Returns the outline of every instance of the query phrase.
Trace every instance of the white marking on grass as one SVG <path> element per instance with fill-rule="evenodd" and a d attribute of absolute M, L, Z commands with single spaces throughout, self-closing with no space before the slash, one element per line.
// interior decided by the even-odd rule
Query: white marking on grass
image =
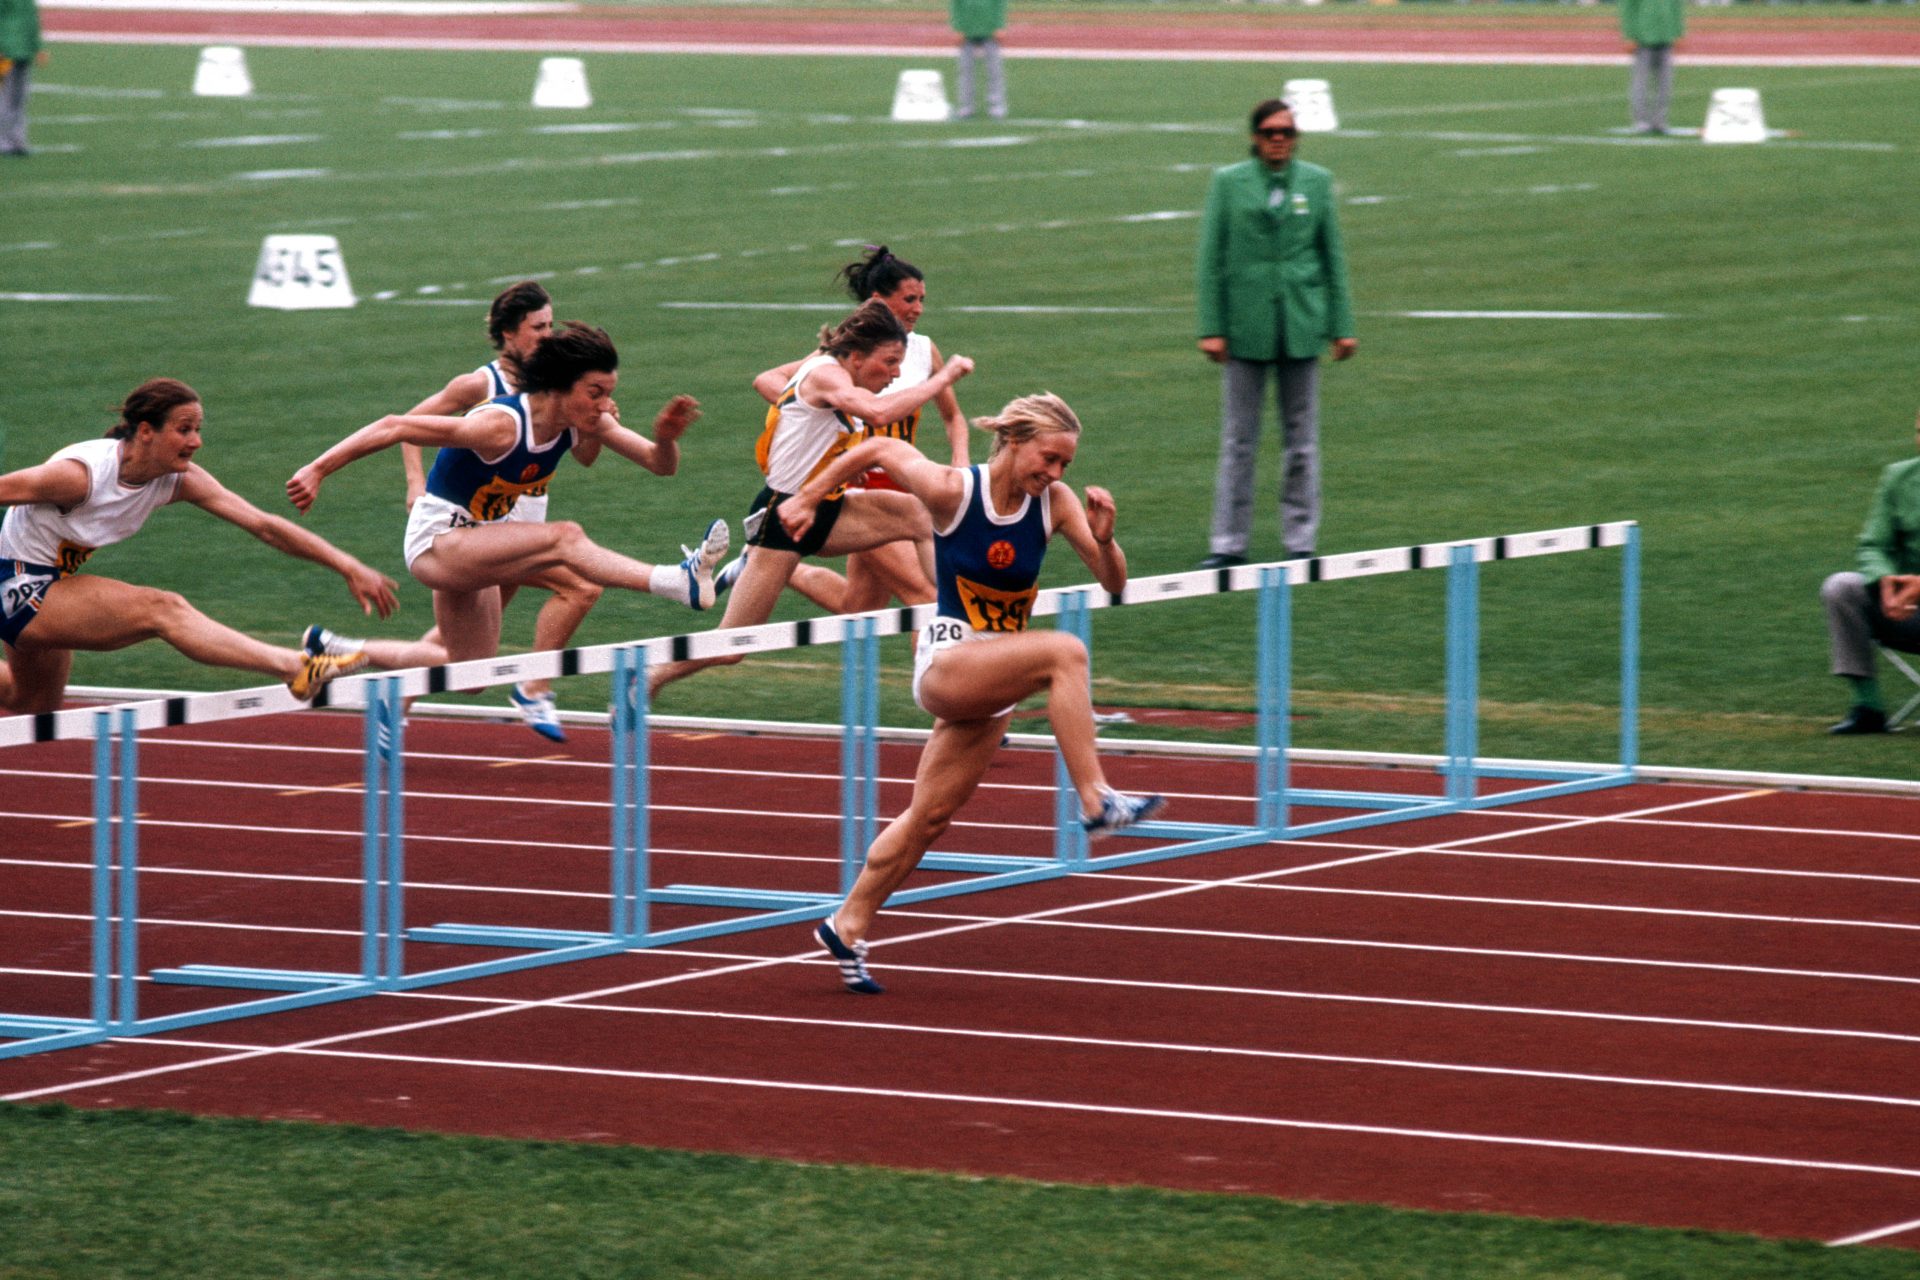
<path fill-rule="evenodd" d="M 51 250 L 59 247 L 57 242 L 39 241 L 0 245 L 0 253 Z"/>
<path fill-rule="evenodd" d="M 170 302 L 172 298 L 159 295 L 65 293 L 59 292 L 0 292 L 0 301 L 35 303 L 137 303 Z"/>
<path fill-rule="evenodd" d="M 1546 148 L 1540 146 L 1520 144 L 1504 146 L 1477 148 L 1463 148 L 1453 151 L 1453 156 L 1465 158 L 1517 156 L 1539 154 Z"/>
<path fill-rule="evenodd" d="M 234 174 L 232 178 L 237 181 L 263 182 L 323 178 L 331 176 L 332 170 L 325 168 L 292 168 L 245 171 Z"/>
<path fill-rule="evenodd" d="M 37 77 L 30 89 L 34 95 L 66 95 L 80 97 L 97 97 L 115 99 L 134 99 L 149 100 L 165 98 L 166 94 L 159 89 L 105 87 L 70 85 L 59 83 L 43 83 Z M 68 37 L 63 33 L 60 38 L 63 42 Z M 54 7 L 50 4 L 42 7 Z"/>
<path fill-rule="evenodd" d="M 534 135 L 603 134 L 627 133 L 653 129 L 674 127 L 666 123 L 616 122 L 564 124 L 532 127 L 527 131 Z"/>
<path fill-rule="evenodd" d="M 402 132 L 395 135 L 397 140 L 413 141 L 470 140 L 496 136 L 499 131 L 485 128 L 469 128 L 411 131 Z"/>
<path fill-rule="evenodd" d="M 1406 311 L 1373 312 L 1369 314 L 1418 319 L 1538 320 L 1561 321 L 1665 320 L 1676 318 L 1669 313 L 1651 312 L 1564 311 L 1545 310 L 1410 310 Z"/>
<path fill-rule="evenodd" d="M 282 134 L 278 135 L 243 135 L 195 139 L 182 142 L 177 145 L 187 148 L 234 148 L 302 144 L 323 141 L 325 135 L 301 134 Z"/>

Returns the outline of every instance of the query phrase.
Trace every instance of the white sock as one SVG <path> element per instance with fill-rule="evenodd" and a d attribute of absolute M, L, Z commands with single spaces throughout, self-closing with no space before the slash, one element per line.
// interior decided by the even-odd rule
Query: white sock
<path fill-rule="evenodd" d="M 648 590 L 650 594 L 684 605 L 691 602 L 692 577 L 682 565 L 662 565 L 653 566 Z"/>

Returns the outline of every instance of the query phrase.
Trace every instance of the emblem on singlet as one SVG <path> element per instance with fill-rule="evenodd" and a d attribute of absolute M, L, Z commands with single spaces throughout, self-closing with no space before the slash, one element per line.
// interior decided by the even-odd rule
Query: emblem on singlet
<path fill-rule="evenodd" d="M 57 565 L 62 576 L 76 573 L 94 553 L 96 548 L 63 540 L 59 545 L 57 553 Z"/>
<path fill-rule="evenodd" d="M 974 629 L 985 632 L 1017 632 L 1026 629 L 1032 605 L 1038 593 L 1037 585 L 1021 591 L 1009 591 L 986 586 L 956 573 L 954 580 L 959 598 Z"/>

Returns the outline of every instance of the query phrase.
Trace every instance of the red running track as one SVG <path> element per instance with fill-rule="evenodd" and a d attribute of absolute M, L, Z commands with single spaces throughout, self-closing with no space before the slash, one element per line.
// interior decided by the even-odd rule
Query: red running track
<path fill-rule="evenodd" d="M 848 996 L 801 928 L 756 933 L 0 1063 L 0 1096 L 721 1151 L 786 1158 L 1604 1220 L 1920 1247 L 1920 804 L 1887 798 L 1639 785 L 1531 806 L 1242 850 L 937 902 L 887 914 L 873 952 L 886 997 Z M 143 740 L 141 962 L 356 968 L 360 807 L 355 721 L 314 714 L 151 735 Z M 585 729 L 563 750 L 507 726 L 418 720 L 409 730 L 408 919 L 605 928 L 606 737 Z M 655 742 L 654 880 L 828 890 L 837 882 L 834 745 L 663 733 Z M 0 755 L 11 804 L 0 825 L 0 1011 L 84 1013 L 89 827 L 86 745 L 50 744 Z M 1007 751 L 943 848 L 1045 854 L 1051 761 L 1039 752 Z M 1115 782 L 1172 792 L 1179 818 L 1226 821 L 1247 815 L 1251 767 L 1182 759 L 1118 758 Z M 233 1002 L 232 992 L 143 983 L 143 1015 Z M 1431 790 L 1431 777 L 1304 769 L 1304 785 Z M 410 943 L 410 973 L 498 954 L 476 948 Z M 903 803 L 915 753 L 885 748 L 882 810 Z M 717 913 L 656 907 L 656 928 Z"/>

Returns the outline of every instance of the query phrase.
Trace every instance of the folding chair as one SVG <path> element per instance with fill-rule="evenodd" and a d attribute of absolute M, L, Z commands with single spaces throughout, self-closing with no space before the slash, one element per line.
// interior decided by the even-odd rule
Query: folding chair
<path fill-rule="evenodd" d="M 1879 654 L 1888 662 L 1904 674 L 1917 690 L 1899 709 L 1888 714 L 1886 723 L 1889 730 L 1902 728 L 1909 720 L 1920 722 L 1920 715 L 1915 714 L 1920 708 L 1920 673 L 1901 651 L 1882 646 Z"/>

